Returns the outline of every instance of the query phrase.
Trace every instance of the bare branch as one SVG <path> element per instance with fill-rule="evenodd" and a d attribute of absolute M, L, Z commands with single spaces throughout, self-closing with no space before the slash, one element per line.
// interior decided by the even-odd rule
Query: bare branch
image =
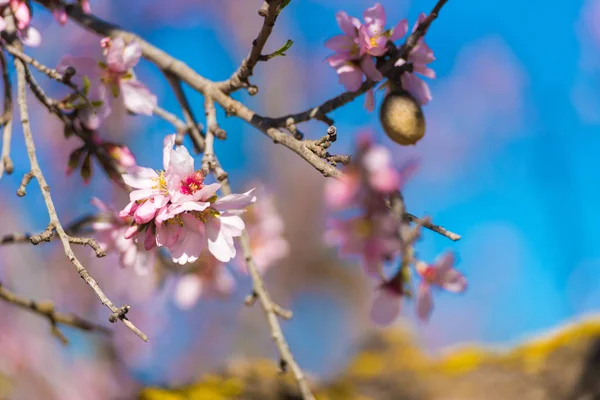
<path fill-rule="evenodd" d="M 302 370 L 295 360 L 283 333 L 279 323 L 278 316 L 288 320 L 292 315 L 290 311 L 284 309 L 272 300 L 266 289 L 258 268 L 252 257 L 249 235 L 244 229 L 239 241 L 245 261 L 253 282 L 253 293 L 244 303 L 250 307 L 258 299 L 264 312 L 271 332 L 271 336 L 279 352 L 281 369 L 285 371 L 289 366 L 293 374 L 304 400 L 314 400 L 314 396 L 311 391 L 305 376 Z M 221 180 L 223 194 L 227 195 L 232 193 L 228 179 Z M 214 155 L 214 167 L 221 168 L 217 159 Z M 207 138 L 212 134 L 208 131 Z"/>
<path fill-rule="evenodd" d="M 22 297 L 7 289 L 3 285 L 0 281 L 0 300 L 4 301 L 31 312 L 47 318 L 50 323 L 52 333 L 66 345 L 68 342 L 62 333 L 58 329 L 57 325 L 64 325 L 74 327 L 84 331 L 97 332 L 108 335 L 112 333 L 110 330 L 103 326 L 98 325 L 72 314 L 64 314 L 56 311 L 52 302 L 37 302 L 33 300 Z"/>
<path fill-rule="evenodd" d="M 26 67 L 24 62 L 15 57 L 15 67 L 17 72 L 18 94 L 18 103 L 27 151 L 31 166 L 31 174 L 36 177 L 41 190 L 50 220 L 50 224 L 56 231 L 62 243 L 66 255 L 76 268 L 79 274 L 95 292 L 105 306 L 106 306 L 115 314 L 119 310 L 108 298 L 74 254 L 70 244 L 71 238 L 67 235 L 60 222 L 50 193 L 50 188 L 43 174 L 38 161 L 34 142 L 29 120 L 29 114 L 26 99 Z M 136 327 L 123 315 L 120 319 L 124 324 L 141 338 L 146 341 L 148 340 L 147 336 Z M 11 23 L 14 32 L 14 19 L 10 13 L 7 19 L 7 24 L 9 31 Z M 20 46 L 20 43 L 15 41 L 14 46 Z"/>
<path fill-rule="evenodd" d="M 177 139 L 177 143 L 181 144 L 183 140 L 183 134 L 188 133 L 194 146 L 195 152 L 202 152 L 204 149 L 204 138 L 196 118 L 195 118 L 188 100 L 182 88 L 180 79 L 176 76 L 168 71 L 163 71 L 166 78 L 176 96 L 176 98 L 181 107 L 186 124 L 186 128 L 185 132 L 178 132 Z"/>
<path fill-rule="evenodd" d="M 427 220 L 423 218 L 423 219 L 417 217 L 409 213 L 406 213 L 405 216 L 408 220 L 440 234 L 448 238 L 453 241 L 457 241 L 461 239 L 461 236 L 455 233 L 448 230 L 441 226 L 433 224 Z"/>
<path fill-rule="evenodd" d="M 257 87 L 249 83 L 248 79 L 253 73 L 253 69 L 261 58 L 262 52 L 275 24 L 278 15 L 282 0 L 273 0 L 269 1 L 265 1 L 258 12 L 264 19 L 261 29 L 257 37 L 252 43 L 252 47 L 248 55 L 243 61 L 237 71 L 235 71 L 229 79 L 218 84 L 218 89 L 228 94 L 235 91 L 243 87 L 247 87 L 251 95 L 255 95 L 258 91 Z"/>
<path fill-rule="evenodd" d="M 4 91 L 4 111 L 2 115 L 1 120 L 3 126 L 2 143 L 2 149 L 0 155 L 0 180 L 5 171 L 8 175 L 11 175 L 14 169 L 13 163 L 10 157 L 10 152 L 12 132 L 12 88 L 8 68 L 7 61 L 4 53 L 0 52 L 0 64 L 2 68 L 2 76 Z"/>

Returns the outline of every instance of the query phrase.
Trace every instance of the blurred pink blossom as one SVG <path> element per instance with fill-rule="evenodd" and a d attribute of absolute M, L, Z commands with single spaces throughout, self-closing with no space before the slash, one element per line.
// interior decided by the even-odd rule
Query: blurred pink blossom
<path fill-rule="evenodd" d="M 197 270 L 192 273 L 186 274 L 178 278 L 175 288 L 174 296 L 175 304 L 180 308 L 186 310 L 192 308 L 198 301 L 201 297 L 212 298 L 227 296 L 233 292 L 236 286 L 236 281 L 225 265 L 217 260 L 209 254 L 203 252 L 200 257 L 198 262 L 199 266 Z"/>
<path fill-rule="evenodd" d="M 263 189 L 261 193 L 260 200 L 247 210 L 244 220 L 250 237 L 250 243 L 253 260 L 254 260 L 261 273 L 265 273 L 267 269 L 287 256 L 289 252 L 289 244 L 283 235 L 285 229 L 283 220 L 276 208 L 274 195 L 266 193 Z M 235 263 L 240 271 L 247 273 L 246 262 L 242 256 L 238 255 L 235 259 Z"/>
<path fill-rule="evenodd" d="M 37 47 L 41 42 L 41 35 L 38 30 L 31 26 L 31 13 L 28 5 L 25 0 L 0 0 L 0 13 L 5 6 L 10 6 L 14 16 L 16 24 L 17 33 L 23 44 L 33 47 Z M 0 31 L 6 30 L 6 23 L 2 17 L 0 17 Z"/>
<path fill-rule="evenodd" d="M 428 265 L 423 262 L 418 262 L 415 269 L 422 279 L 417 294 L 417 315 L 421 320 L 426 321 L 429 317 L 433 308 L 433 299 L 431 291 L 432 285 L 454 293 L 460 293 L 465 291 L 467 287 L 467 280 L 459 271 L 454 268 L 455 258 L 453 252 L 447 252 L 438 258 L 433 265 Z"/>
<path fill-rule="evenodd" d="M 426 65 L 436 60 L 433 52 L 425 42 L 425 37 L 421 37 L 411 52 L 408 57 L 408 62 L 412 63 L 412 72 L 404 72 L 401 77 L 402 87 L 413 95 L 414 98 L 422 105 L 427 104 L 432 98 L 428 85 L 423 80 L 416 76 L 416 72 L 431 79 L 435 79 L 436 75 L 434 71 Z M 421 13 L 411 32 L 415 32 L 418 27 L 426 18 L 426 14 Z M 400 58 L 394 65 L 401 66 L 407 62 Z"/>
<path fill-rule="evenodd" d="M 133 68 L 138 62 L 141 56 L 141 47 L 137 41 L 126 42 L 121 38 L 112 39 L 106 37 L 100 41 L 106 57 L 106 62 L 98 62 L 94 59 L 89 57 L 81 57 L 65 56 L 60 62 L 56 70 L 64 74 L 69 67 L 75 68 L 76 74 L 71 80 L 81 87 L 93 106 L 91 110 L 87 102 L 80 101 L 75 107 L 79 112 L 79 116 L 86 127 L 93 130 L 98 128 L 101 123 L 111 112 L 110 101 L 114 98 L 122 98 L 126 109 L 135 114 L 151 115 L 157 103 L 157 97 L 150 92 L 148 88 L 136 79 Z"/>

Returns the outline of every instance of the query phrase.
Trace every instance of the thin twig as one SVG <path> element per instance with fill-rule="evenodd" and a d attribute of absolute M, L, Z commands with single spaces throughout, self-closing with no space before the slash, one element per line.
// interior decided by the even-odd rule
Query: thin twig
<path fill-rule="evenodd" d="M 3 52 L 0 52 L 0 63 L 2 70 L 2 76 L 4 91 L 4 109 L 1 120 L 3 126 L 2 143 L 2 149 L 0 155 L 0 180 L 5 171 L 9 176 L 14 170 L 13 162 L 10 157 L 10 152 L 12 132 L 12 91 L 11 82 L 8 70 L 7 60 Z"/>
<path fill-rule="evenodd" d="M 51 325 L 52 332 L 64 344 L 68 343 L 66 339 L 58 329 L 57 325 L 64 325 L 74 327 L 86 331 L 93 331 L 108 335 L 112 333 L 109 329 L 103 326 L 95 324 L 73 314 L 67 314 L 56 312 L 53 303 L 49 302 L 39 302 L 20 296 L 5 288 L 0 281 L 0 299 L 6 302 L 44 317 L 48 319 Z"/>
<path fill-rule="evenodd" d="M 187 129 L 184 133 L 188 133 L 194 146 L 195 151 L 200 152 L 204 151 L 204 139 L 201 130 L 193 113 L 190 105 L 181 85 L 181 80 L 176 76 L 168 71 L 164 71 L 164 74 L 172 89 L 175 94 L 183 113 L 187 125 Z M 183 139 L 181 132 L 178 132 L 177 138 L 177 142 L 181 143 Z"/>
<path fill-rule="evenodd" d="M 18 93 L 18 103 L 28 156 L 30 161 L 32 175 L 36 177 L 41 190 L 50 220 L 50 224 L 56 231 L 62 243 L 67 258 L 73 263 L 82 279 L 93 289 L 104 305 L 110 309 L 113 314 L 119 313 L 119 309 L 111 302 L 88 272 L 74 254 L 70 244 L 72 239 L 66 233 L 61 224 L 51 197 L 50 188 L 43 174 L 38 161 L 34 142 L 29 120 L 29 114 L 26 99 L 26 77 L 25 64 L 22 60 L 15 58 L 14 62 L 17 73 Z M 148 340 L 147 336 L 141 331 L 123 315 L 119 314 L 119 319 L 131 330 L 146 342 Z M 7 20 L 7 27 L 12 24 L 14 30 L 14 20 L 11 14 Z M 15 41 L 16 47 L 21 45 Z"/>
<path fill-rule="evenodd" d="M 250 94 L 255 95 L 258 91 L 257 87 L 248 83 L 248 78 L 253 74 L 253 70 L 260 59 L 262 52 L 275 24 L 279 12 L 279 8 L 282 4 L 282 0 L 271 0 L 269 1 L 264 1 L 262 6 L 258 12 L 264 19 L 261 29 L 257 37 L 252 43 L 252 47 L 248 55 L 243 61 L 238 69 L 232 75 L 228 80 L 218 83 L 218 88 L 227 94 L 231 93 L 243 87 L 247 87 Z"/>
<path fill-rule="evenodd" d="M 275 343 L 280 355 L 280 365 L 284 371 L 288 366 L 294 375 L 303 398 L 310 400 L 314 398 L 303 372 L 295 360 L 279 324 L 278 316 L 287 319 L 291 318 L 291 312 L 276 304 L 271 298 L 266 289 L 258 268 L 252 257 L 249 236 L 245 228 L 239 241 L 247 267 L 253 282 L 253 294 L 244 302 L 251 307 L 255 300 L 259 301 L 265 313 L 270 330 L 272 339 Z M 228 195 L 232 193 L 230 185 L 226 174 L 219 178 L 216 171 L 222 171 L 224 172 L 214 152 L 213 143 L 214 143 L 212 130 L 208 130 L 207 135 L 206 147 L 203 160 L 203 164 L 209 167 L 215 174 L 217 178 L 221 183 L 221 188 L 224 195 Z"/>
<path fill-rule="evenodd" d="M 446 237 L 453 241 L 457 241 L 461 239 L 460 235 L 450 231 L 443 227 L 438 225 L 433 224 L 424 218 L 422 219 L 415 216 L 409 213 L 405 213 L 405 218 L 412 222 L 422 226 L 437 233 Z"/>

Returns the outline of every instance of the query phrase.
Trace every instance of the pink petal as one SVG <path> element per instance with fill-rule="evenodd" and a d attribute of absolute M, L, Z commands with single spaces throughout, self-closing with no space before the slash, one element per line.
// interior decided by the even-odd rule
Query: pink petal
<path fill-rule="evenodd" d="M 216 259 L 222 262 L 228 262 L 235 257 L 236 251 L 232 237 L 227 235 L 227 234 L 220 219 L 215 218 L 208 221 L 206 225 L 206 230 L 208 241 L 208 249 Z"/>
<path fill-rule="evenodd" d="M 400 176 L 397 171 L 392 168 L 384 168 L 370 175 L 369 182 L 373 188 L 382 193 L 390 193 L 398 189 L 400 184 Z"/>
<path fill-rule="evenodd" d="M 128 70 L 134 67 L 138 62 L 142 55 L 142 49 L 140 45 L 136 40 L 132 40 L 123 50 L 123 61 L 125 69 Z"/>
<path fill-rule="evenodd" d="M 163 224 L 157 227 L 156 242 L 157 246 L 164 246 L 170 248 L 178 241 L 182 232 L 182 228 L 176 223 L 170 223 L 168 224 Z"/>
<path fill-rule="evenodd" d="M 432 98 L 428 85 L 414 74 L 406 72 L 404 72 L 401 77 L 402 87 L 409 92 L 419 104 L 424 105 L 428 103 Z"/>
<path fill-rule="evenodd" d="M 198 275 L 192 274 L 187 274 L 181 277 L 180 277 L 175 288 L 175 302 L 180 309 L 187 310 L 196 304 L 202 293 L 202 282 Z"/>
<path fill-rule="evenodd" d="M 373 7 L 368 8 L 363 14 L 363 18 L 366 25 L 370 25 L 375 33 L 381 34 L 385 25 L 386 21 L 386 16 L 385 11 L 383 7 L 380 3 L 376 3 Z"/>
<path fill-rule="evenodd" d="M 347 37 L 353 38 L 357 36 L 357 28 L 356 24 L 358 23 L 360 27 L 360 22 L 355 18 L 349 17 L 347 13 L 343 11 L 341 11 L 336 14 L 336 20 L 340 28 L 344 33 Z"/>
<path fill-rule="evenodd" d="M 24 45 L 31 47 L 38 47 L 41 43 L 41 35 L 38 30 L 31 26 L 28 26 L 23 29 L 19 31 L 20 36 L 22 41 Z"/>
<path fill-rule="evenodd" d="M 384 78 L 381 73 L 376 67 L 374 60 L 370 56 L 365 56 L 361 62 L 361 67 L 364 72 L 368 78 L 376 82 Z"/>
<path fill-rule="evenodd" d="M 138 229 L 137 225 L 133 225 L 133 226 L 128 227 L 126 231 L 125 232 L 125 236 L 124 234 L 125 239 L 130 239 L 135 235 L 138 233 Z"/>
<path fill-rule="evenodd" d="M 152 201 L 146 201 L 138 207 L 134 215 L 135 222 L 141 225 L 146 223 L 150 221 L 154 218 L 156 213 L 156 209 Z"/>
<path fill-rule="evenodd" d="M 426 65 L 418 64 L 413 64 L 413 71 L 414 73 L 418 73 L 426 77 L 431 79 L 435 79 L 436 78 L 436 74 L 434 70 L 425 66 Z"/>
<path fill-rule="evenodd" d="M 393 29 L 390 39 L 393 42 L 405 36 L 408 30 L 408 20 L 406 19 L 402 19 Z"/>
<path fill-rule="evenodd" d="M 339 81 L 344 87 L 347 90 L 352 92 L 357 91 L 361 87 L 362 83 L 362 79 L 363 73 L 361 69 L 351 64 L 346 64 L 337 69 Z"/>
<path fill-rule="evenodd" d="M 64 7 L 60 6 L 59 7 L 55 7 L 52 12 L 53 16 L 57 22 L 61 25 L 65 25 L 68 19 L 68 17 Z"/>
<path fill-rule="evenodd" d="M 402 298 L 392 291 L 385 288 L 379 288 L 371 305 L 370 316 L 371 320 L 376 324 L 385 326 L 391 324 L 398 316 L 401 310 Z"/>
<path fill-rule="evenodd" d="M 157 104 L 157 99 L 144 84 L 136 80 L 130 79 L 129 80 L 121 81 L 120 86 L 126 108 L 131 112 L 138 114 L 151 116 Z"/>
<path fill-rule="evenodd" d="M 176 134 L 170 134 L 165 137 L 163 143 L 163 169 L 166 170 L 169 168 L 171 152 L 172 151 L 175 144 L 176 138 Z"/>
<path fill-rule="evenodd" d="M 325 46 L 331 50 L 338 52 L 343 52 L 347 53 L 351 51 L 353 45 L 355 44 L 353 40 L 347 36 L 343 35 L 336 35 L 329 39 L 325 42 Z"/>
<path fill-rule="evenodd" d="M 242 210 L 251 204 L 256 202 L 256 197 L 254 193 L 256 189 L 252 189 L 242 194 L 230 194 L 223 197 L 219 199 L 213 204 L 213 208 L 219 211 Z"/>
<path fill-rule="evenodd" d="M 124 182 L 129 186 L 136 189 L 151 189 L 155 185 L 155 181 L 160 177 L 156 172 L 156 171 L 150 168 L 136 166 L 127 170 L 127 173 L 122 175 Z"/>
<path fill-rule="evenodd" d="M 419 318 L 423 321 L 427 321 L 429 318 L 433 309 L 433 299 L 429 285 L 423 282 L 419 286 L 417 296 L 417 314 Z"/>
<path fill-rule="evenodd" d="M 111 39 L 111 45 L 107 48 L 106 53 L 106 58 L 109 69 L 115 72 L 125 73 L 128 69 L 125 64 L 124 59 L 124 55 L 125 43 L 123 38 L 119 37 Z"/>
<path fill-rule="evenodd" d="M 145 234 L 144 245 L 145 250 L 150 250 L 156 246 L 156 237 L 151 228 L 152 227 L 148 227 Z"/>
<path fill-rule="evenodd" d="M 194 160 L 189 153 L 185 146 L 176 146 L 175 149 L 171 150 L 169 160 L 169 165 L 165 172 L 172 180 L 172 186 L 170 190 L 175 188 L 178 192 L 180 188 L 180 181 L 194 172 Z"/>

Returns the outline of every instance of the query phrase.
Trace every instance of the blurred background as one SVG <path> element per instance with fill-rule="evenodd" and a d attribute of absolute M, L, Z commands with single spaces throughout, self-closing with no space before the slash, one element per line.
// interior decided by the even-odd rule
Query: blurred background
<path fill-rule="evenodd" d="M 418 323 L 410 306 L 396 323 L 415 332 L 423 349 L 434 355 L 447 346 L 471 341 L 506 346 L 597 310 L 600 305 L 600 247 L 597 238 L 600 171 L 594 160 L 600 147 L 600 0 L 562 2 L 508 0 L 501 3 L 450 0 L 426 36 L 435 53 L 437 78 L 429 83 L 434 100 L 424 108 L 428 125 L 426 137 L 414 148 L 400 148 L 383 135 L 376 112 L 365 112 L 361 98 L 331 114 L 340 137 L 333 147 L 335 154 L 352 154 L 357 133 L 368 130 L 393 151 L 399 163 L 417 157 L 422 167 L 404 190 L 409 212 L 425 216 L 464 237 L 456 243 L 429 231 L 417 247 L 419 257 L 428 261 L 449 248 L 461 255 L 458 267 L 469 278 L 470 288 L 461 296 L 437 293 L 435 311 L 428 325 Z M 145 344 L 118 323 L 111 339 L 63 328 L 72 345 L 65 347 L 49 334 L 46 320 L 0 303 L 0 370 L 12 379 L 22 398 L 93 399 L 129 398 L 144 385 L 186 385 L 206 372 L 239 358 L 277 356 L 260 309 L 241 305 L 252 287 L 248 278 L 235 273 L 236 289 L 228 298 L 203 298 L 193 307 L 183 311 L 173 300 L 177 276 L 141 276 L 120 268 L 114 256 L 96 260 L 88 249 L 78 248 L 76 252 L 115 303 L 133 305 L 131 317 L 152 339 Z M 266 281 L 273 298 L 295 313 L 282 327 L 298 361 L 315 379 L 329 379 L 343 369 L 366 334 L 375 329 L 367 319 L 371 286 L 356 263 L 338 259 L 335 249 L 324 248 L 322 237 L 326 219 L 322 193 L 324 179 L 313 168 L 248 125 L 218 110 L 219 122 L 229 136 L 215 148 L 238 193 L 257 180 L 275 194 L 275 203 L 285 222 L 285 236 L 290 244 L 289 256 L 267 271 Z M 214 81 L 228 78 L 246 55 L 263 21 L 256 13 L 262 0 L 129 0 L 91 0 L 94 14 L 132 30 Z M 253 98 L 241 91 L 233 96 L 263 115 L 278 116 L 315 106 L 343 91 L 334 71 L 324 61 L 329 52 L 322 43 L 339 32 L 334 13 L 343 10 L 358 18 L 374 1 L 292 0 L 277 22 L 266 49 L 271 53 L 291 38 L 295 43 L 286 55 L 258 65 L 252 81 L 261 88 Z M 109 314 L 69 264 L 57 242 L 38 246 L 16 245 L 0 247 L 0 280 L 12 289 L 35 299 L 52 299 L 61 311 L 72 311 L 104 324 Z M 84 186 L 79 175 L 66 176 L 67 155 L 80 144 L 75 137 L 65 141 L 60 123 L 32 100 L 32 122 L 41 161 L 63 224 L 95 210 L 88 201 L 94 196 L 122 208 L 127 196 L 96 167 L 91 183 Z M 16 172 L 0 181 L 0 235 L 18 232 L 40 232 L 47 226 L 47 214 L 38 188 L 32 183 L 25 198 L 15 196 L 21 177 L 30 168 L 19 127 L 14 128 L 12 154 Z M 173 128 L 159 118 L 133 117 L 118 112 L 100 129 L 103 138 L 128 144 L 142 166 L 161 168 L 162 140 Z M 43 45 L 27 52 L 52 67 L 66 54 L 100 56 L 99 39 L 70 22 L 60 28 L 46 11 L 34 7 L 33 23 L 42 33 Z M 158 97 L 160 106 L 180 116 L 179 106 L 164 77 L 154 66 L 142 60 L 135 73 Z M 379 0 L 387 11 L 388 27 L 407 17 L 411 28 L 420 12 L 429 12 L 436 2 Z M 325 125 L 311 122 L 298 127 L 311 139 L 325 134 Z M 203 97 L 185 88 L 197 117 L 203 117 Z M 66 93 L 59 85 L 40 76 L 43 88 L 57 97 Z"/>

